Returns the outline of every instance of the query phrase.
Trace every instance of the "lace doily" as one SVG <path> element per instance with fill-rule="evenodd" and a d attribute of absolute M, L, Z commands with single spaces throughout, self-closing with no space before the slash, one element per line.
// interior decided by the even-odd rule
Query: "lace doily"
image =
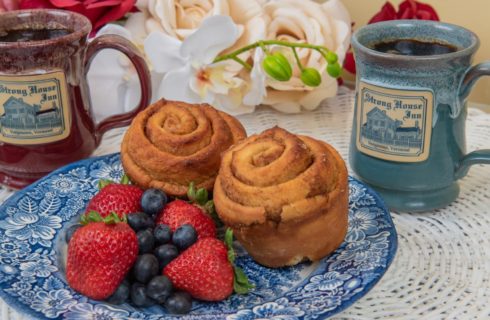
<path fill-rule="evenodd" d="M 467 177 L 460 181 L 461 191 L 459 198 L 446 208 L 423 213 L 411 213 L 391 212 L 398 232 L 398 252 L 392 265 L 378 284 L 365 296 L 343 312 L 336 315 L 335 319 L 490 319 L 490 242 L 490 183 L 490 166 L 479 166 L 472 167 Z M 310 135 L 331 143 L 347 160 L 352 121 L 354 92 L 346 88 L 341 88 L 337 97 L 326 100 L 316 111 L 297 114 L 283 114 L 266 107 L 258 108 L 255 113 L 238 117 L 250 134 L 257 133 L 276 125 L 298 134 Z M 489 147 L 490 127 L 490 115 L 478 110 L 470 108 L 467 124 L 468 151 Z M 119 151 L 119 147 L 125 128 L 113 130 L 106 134 L 101 145 L 93 155 L 101 155 Z M 27 319 L 9 307 L 0 300 L 0 313 L 3 319 Z M 4 201 L 12 192 L 4 188 L 0 192 L 0 202 Z"/>

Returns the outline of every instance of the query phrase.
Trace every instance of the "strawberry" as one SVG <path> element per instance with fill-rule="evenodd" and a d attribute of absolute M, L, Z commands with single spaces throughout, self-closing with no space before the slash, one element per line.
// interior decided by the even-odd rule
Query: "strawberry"
<path fill-rule="evenodd" d="M 175 200 L 168 204 L 156 218 L 156 225 L 161 224 L 168 224 L 172 231 L 174 231 L 180 226 L 184 224 L 191 224 L 197 232 L 199 240 L 206 237 L 216 237 L 216 227 L 213 219 L 209 216 L 200 208 L 192 204 L 182 200 Z"/>
<path fill-rule="evenodd" d="M 234 289 L 238 293 L 246 293 L 252 286 L 248 283 L 248 279 L 241 269 L 237 268 L 234 264 L 235 255 L 232 248 L 232 231 L 228 229 L 225 236 L 226 245 L 221 241 L 215 238 L 204 238 L 198 239 L 196 243 L 186 250 L 173 260 L 164 268 L 163 272 L 172 282 L 175 288 L 188 292 L 195 298 L 207 301 L 220 301 L 230 296 Z"/>
<path fill-rule="evenodd" d="M 112 212 L 116 212 L 122 219 L 122 215 L 131 213 L 141 211 L 140 199 L 143 193 L 143 190 L 136 186 L 128 184 L 113 183 L 109 181 L 100 181 L 99 186 L 100 190 L 89 202 L 85 212 L 96 211 L 103 217 L 107 216 Z"/>
<path fill-rule="evenodd" d="M 114 213 L 103 219 L 93 211 L 85 220 L 87 224 L 76 230 L 69 243 L 66 270 L 67 281 L 71 288 L 95 300 L 103 300 L 112 295 L 123 280 L 127 273 L 134 263 L 138 254 L 138 242 L 135 232 Z"/>

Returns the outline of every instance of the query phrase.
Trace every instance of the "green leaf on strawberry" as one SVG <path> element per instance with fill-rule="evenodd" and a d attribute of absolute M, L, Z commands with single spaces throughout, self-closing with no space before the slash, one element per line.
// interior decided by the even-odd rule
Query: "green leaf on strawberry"
<path fill-rule="evenodd" d="M 98 183 L 98 189 L 101 190 L 108 185 L 114 183 L 112 180 L 106 179 L 100 179 Z"/>
<path fill-rule="evenodd" d="M 131 182 L 129 176 L 126 174 L 124 174 L 121 179 L 120 182 L 120 184 L 130 184 Z"/>
<path fill-rule="evenodd" d="M 224 225 L 223 224 L 216 212 L 213 200 L 209 200 L 209 194 L 207 190 L 203 188 L 200 188 L 196 190 L 194 182 L 190 182 L 188 189 L 187 196 L 190 202 L 202 208 L 213 220 L 215 224 L 218 228 Z"/>
<path fill-rule="evenodd" d="M 193 182 L 192 181 L 189 185 L 188 189 L 187 194 L 188 199 L 192 202 L 195 202 L 196 194 L 195 183 Z"/>
<path fill-rule="evenodd" d="M 254 285 L 250 283 L 247 276 L 244 271 L 235 264 L 236 254 L 233 247 L 233 232 L 231 228 L 227 228 L 225 233 L 224 242 L 228 249 L 228 259 L 231 264 L 233 268 L 234 274 L 234 281 L 233 285 L 234 291 L 238 294 L 247 294 L 250 290 L 254 288 Z"/>
<path fill-rule="evenodd" d="M 106 217 L 102 217 L 97 211 L 92 210 L 87 213 L 82 215 L 80 219 L 80 224 L 85 225 L 92 222 L 105 222 L 103 223 L 108 224 L 123 223 L 121 222 L 127 223 L 127 218 L 125 214 L 122 215 L 122 218 L 118 217 L 120 216 L 114 212 L 112 212 L 108 215 Z"/>
<path fill-rule="evenodd" d="M 98 183 L 98 189 L 101 190 L 105 187 L 110 184 L 114 184 L 114 183 L 126 185 L 131 184 L 131 182 L 129 178 L 130 177 L 126 175 L 128 174 L 124 174 L 119 182 L 117 182 L 107 179 L 100 179 Z"/>

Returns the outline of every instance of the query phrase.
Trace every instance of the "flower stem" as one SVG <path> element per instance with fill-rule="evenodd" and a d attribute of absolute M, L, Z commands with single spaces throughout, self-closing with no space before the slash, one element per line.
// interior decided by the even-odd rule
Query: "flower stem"
<path fill-rule="evenodd" d="M 294 43 L 285 41 L 275 40 L 261 40 L 241 48 L 228 54 L 222 55 L 215 58 L 213 62 L 215 63 L 218 62 L 231 59 L 236 61 L 235 57 L 242 53 L 256 48 L 261 46 L 265 53 L 264 46 L 271 45 L 276 45 L 288 47 L 293 48 L 307 48 L 315 50 L 319 52 L 324 56 L 325 52 L 330 51 L 326 47 L 304 43 Z"/>
<path fill-rule="evenodd" d="M 236 57 L 232 57 L 231 59 L 242 65 L 244 68 L 250 71 L 252 68 L 252 66 L 250 64 L 243 60 L 235 56 Z"/>
<path fill-rule="evenodd" d="M 293 47 L 292 50 L 296 61 L 301 72 L 304 68 L 303 65 L 302 65 L 296 50 L 297 49 Z"/>

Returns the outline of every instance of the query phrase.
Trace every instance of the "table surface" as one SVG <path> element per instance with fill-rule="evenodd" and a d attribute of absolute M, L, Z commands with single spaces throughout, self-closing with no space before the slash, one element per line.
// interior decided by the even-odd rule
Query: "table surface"
<path fill-rule="evenodd" d="M 398 234 L 398 251 L 392 265 L 378 284 L 366 295 L 346 310 L 332 318 L 334 319 L 490 319 L 490 217 L 488 213 L 490 206 L 490 166 L 479 166 L 472 167 L 467 177 L 460 181 L 461 191 L 459 198 L 446 208 L 422 213 L 391 212 Z M 353 108 L 353 91 L 342 87 L 336 97 L 328 99 L 316 110 L 299 114 L 283 114 L 266 107 L 259 107 L 255 113 L 238 117 L 250 134 L 257 133 L 276 125 L 280 126 L 298 134 L 309 135 L 331 143 L 347 160 Z M 488 147 L 490 134 L 490 115 L 479 110 L 470 108 L 467 124 L 467 147 L 469 151 Z M 126 128 L 111 130 L 106 134 L 101 145 L 93 155 L 99 155 L 118 152 L 121 139 Z M 3 319 L 27 319 L 0 300 L 0 313 Z M 13 193 L 3 187 L 0 191 L 0 203 Z"/>

